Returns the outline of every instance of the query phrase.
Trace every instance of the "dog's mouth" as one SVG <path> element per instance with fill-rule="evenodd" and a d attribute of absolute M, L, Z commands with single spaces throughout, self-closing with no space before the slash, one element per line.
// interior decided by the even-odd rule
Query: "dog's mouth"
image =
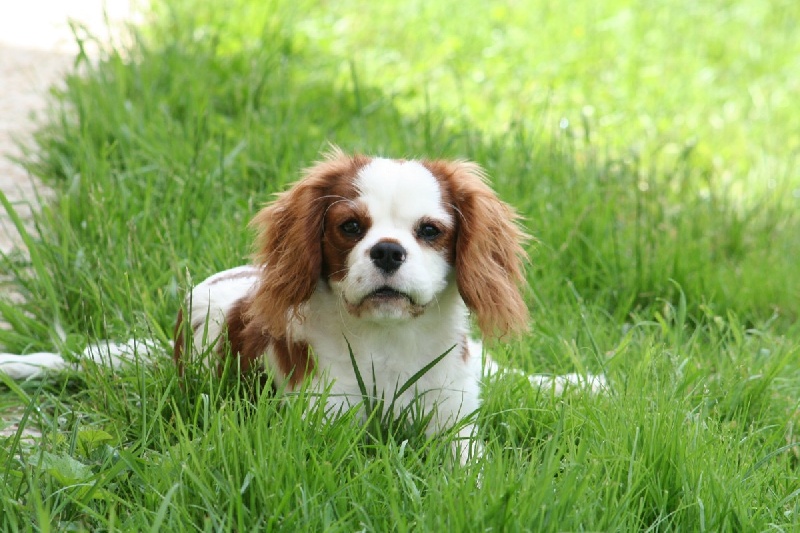
<path fill-rule="evenodd" d="M 412 295 L 387 285 L 383 285 L 366 294 L 355 305 L 345 301 L 350 314 L 360 318 L 385 319 L 405 319 L 421 315 L 427 307 L 416 302 Z"/>
<path fill-rule="evenodd" d="M 389 301 L 399 299 L 405 299 L 412 303 L 411 297 L 407 294 L 388 286 L 382 286 L 368 294 L 365 298 L 366 300 Z"/>

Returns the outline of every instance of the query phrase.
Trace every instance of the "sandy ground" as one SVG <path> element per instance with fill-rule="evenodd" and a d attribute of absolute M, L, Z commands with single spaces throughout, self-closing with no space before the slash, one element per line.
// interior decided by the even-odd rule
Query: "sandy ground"
<path fill-rule="evenodd" d="M 32 213 L 38 204 L 38 198 L 47 198 L 49 190 L 14 161 L 24 155 L 21 146 L 32 147 L 31 137 L 38 124 L 46 118 L 49 88 L 58 85 L 72 65 L 78 50 L 71 28 L 70 23 L 104 41 L 111 39 L 110 27 L 119 26 L 120 22 L 133 19 L 132 0 L 27 0 L 16 2 L 3 0 L 0 4 L 0 188 L 29 227 Z M 7 253 L 15 248 L 22 249 L 22 242 L 4 209 L 0 206 L 0 252 Z M 0 413 L 0 436 L 13 435 L 22 407 Z M 26 436 L 36 436 L 35 428 L 26 428 Z M 14 297 L 7 293 L 0 296 L 4 298 Z"/>
<path fill-rule="evenodd" d="M 38 122 L 46 117 L 48 88 L 57 84 L 71 67 L 78 49 L 70 27 L 70 22 L 104 40 L 110 39 L 106 17 L 112 26 L 130 17 L 131 5 L 129 0 L 27 0 L 23 2 L 0 2 L 0 187 L 23 218 L 30 220 L 31 207 L 36 205 L 37 192 L 46 196 L 47 190 L 13 160 L 23 155 L 19 145 L 30 145 L 30 138 Z M 21 244 L 19 236 L 10 224 L 10 220 L 4 210 L 0 209 L 0 251 L 6 252 Z"/>

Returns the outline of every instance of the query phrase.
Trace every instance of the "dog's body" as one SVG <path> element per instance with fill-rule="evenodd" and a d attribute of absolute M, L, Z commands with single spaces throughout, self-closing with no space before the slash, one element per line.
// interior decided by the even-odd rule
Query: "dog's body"
<path fill-rule="evenodd" d="M 261 278 L 259 267 L 245 266 L 215 274 L 195 287 L 190 296 L 194 354 L 208 347 L 208 339 L 228 338 L 228 346 L 218 345 L 219 350 L 238 354 L 242 372 L 252 369 L 254 361 L 270 370 L 276 387 L 291 391 L 301 386 L 306 379 L 312 380 L 312 390 L 326 390 L 327 410 L 334 414 L 361 403 L 364 399 L 353 364 L 354 358 L 366 392 L 378 392 L 387 405 L 392 404 L 397 416 L 415 400 L 425 413 L 433 413 L 430 431 L 437 432 L 450 426 L 479 408 L 479 383 L 482 376 L 481 344 L 467 338 L 467 310 L 456 294 L 442 295 L 435 311 L 417 316 L 414 328 L 369 323 L 349 315 L 342 315 L 338 298 L 326 284 L 319 284 L 299 319 L 290 322 L 287 339 L 268 342 L 265 336 L 258 337 L 267 347 L 258 346 L 254 352 L 247 351 L 250 341 L 242 338 L 246 328 L 240 328 L 241 303 L 253 297 Z M 400 396 L 395 397 L 397 391 L 417 372 L 443 354 L 447 354 Z M 186 357 L 183 339 L 174 345 L 178 361 Z M 447 313 L 453 307 L 459 310 L 457 317 Z M 471 427 L 466 426 L 464 432 L 471 433 Z M 219 364 L 215 355 L 212 364 Z"/>
<path fill-rule="evenodd" d="M 177 323 L 173 356 L 180 368 L 194 354 L 206 355 L 208 365 L 219 365 L 222 357 L 234 355 L 242 372 L 266 368 L 278 388 L 293 391 L 310 378 L 312 386 L 329 387 L 328 408 L 334 413 L 364 400 L 353 360 L 367 391 L 378 393 L 399 413 L 415 400 L 430 417 L 429 433 L 436 433 L 459 424 L 461 437 L 472 435 L 472 425 L 459 423 L 478 408 L 482 370 L 497 371 L 497 366 L 483 360 L 481 344 L 470 339 L 470 311 L 486 338 L 525 331 L 529 314 L 520 293 L 525 235 L 516 225 L 517 215 L 489 189 L 479 167 L 467 162 L 394 160 L 346 155 L 337 151 L 307 171 L 300 181 L 257 215 L 253 223 L 259 232 L 255 265 L 235 268 L 213 275 L 192 289 Z M 131 345 L 101 345 L 83 355 L 126 359 Z M 26 377 L 21 356 L 0 355 L 0 369 L 15 377 Z M 531 376 L 532 383 L 560 388 L 583 380 L 575 375 L 554 378 Z M 446 354 L 398 398 L 394 397 L 403 384 L 442 355 Z M 47 368 L 66 365 L 56 354 L 35 354 Z M 471 447 L 460 445 L 458 453 L 463 462 L 471 454 Z M 587 377 L 593 387 L 603 385 L 597 377 Z"/>

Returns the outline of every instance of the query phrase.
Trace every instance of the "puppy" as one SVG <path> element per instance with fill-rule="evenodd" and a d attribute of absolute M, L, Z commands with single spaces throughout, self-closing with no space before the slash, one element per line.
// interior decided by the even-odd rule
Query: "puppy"
<path fill-rule="evenodd" d="M 258 234 L 254 264 L 216 273 L 192 289 L 177 320 L 173 357 L 180 369 L 192 354 L 206 354 L 205 364 L 221 368 L 223 358 L 231 355 L 242 372 L 265 370 L 272 374 L 276 388 L 293 392 L 308 380 L 312 389 L 328 389 L 326 410 L 334 414 L 363 402 L 362 387 L 381 396 L 397 417 L 414 402 L 430 420 L 427 432 L 432 435 L 458 426 L 455 452 L 462 463 L 479 450 L 472 437 L 474 427 L 466 419 L 478 409 L 481 378 L 500 369 L 484 357 L 480 343 L 470 338 L 470 315 L 486 339 L 525 332 L 530 317 L 522 295 L 525 233 L 518 226 L 519 216 L 491 190 L 479 165 L 463 161 L 397 160 L 346 154 L 335 148 L 326 159 L 306 170 L 302 178 L 256 215 L 252 223 Z M 0 354 L 0 369 L 19 379 L 39 370 L 35 364 L 54 369 L 68 366 L 58 354 L 35 354 L 25 358 Z M 602 385 L 601 377 L 569 375 L 556 377 L 530 376 L 532 384 L 560 389 L 572 383 L 587 383 L 594 388 Z M 128 358 L 134 347 L 129 344 L 102 344 L 87 349 L 84 357 L 110 359 L 111 364 Z M 402 387 L 413 375 L 432 365 L 411 387 Z"/>

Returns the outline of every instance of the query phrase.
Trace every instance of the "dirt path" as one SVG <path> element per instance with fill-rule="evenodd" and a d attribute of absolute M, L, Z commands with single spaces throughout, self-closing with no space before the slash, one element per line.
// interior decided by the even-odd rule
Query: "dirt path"
<path fill-rule="evenodd" d="M 110 39 L 107 21 L 113 26 L 131 18 L 131 0 L 27 0 L 23 2 L 0 2 L 0 188 L 26 223 L 30 225 L 32 211 L 38 205 L 37 198 L 46 198 L 50 191 L 14 161 L 23 155 L 19 145 L 30 146 L 32 135 L 38 124 L 46 118 L 49 89 L 60 82 L 71 67 L 78 49 L 68 22 L 72 21 L 100 39 Z M 4 209 L 0 206 L 0 252 L 6 253 L 21 246 L 21 240 Z M 23 407 L 6 408 L 0 414 L 0 437 L 15 434 Z M 35 428 L 25 427 L 24 437 L 32 437 L 38 434 Z M 12 296 L 6 293 L 0 297 L 7 298 Z"/>
<path fill-rule="evenodd" d="M 31 207 L 36 204 L 36 192 L 46 195 L 48 190 L 12 160 L 22 155 L 18 143 L 28 144 L 37 123 L 45 118 L 48 91 L 51 86 L 57 85 L 71 65 L 78 49 L 68 22 L 72 20 L 103 40 L 109 38 L 104 11 L 112 25 L 129 17 L 131 9 L 129 0 L 28 0 L 24 2 L 0 2 L 0 187 L 26 221 L 30 219 Z M 4 210 L 0 209 L 0 251 L 7 252 L 20 244 L 19 235 L 14 231 Z"/>

